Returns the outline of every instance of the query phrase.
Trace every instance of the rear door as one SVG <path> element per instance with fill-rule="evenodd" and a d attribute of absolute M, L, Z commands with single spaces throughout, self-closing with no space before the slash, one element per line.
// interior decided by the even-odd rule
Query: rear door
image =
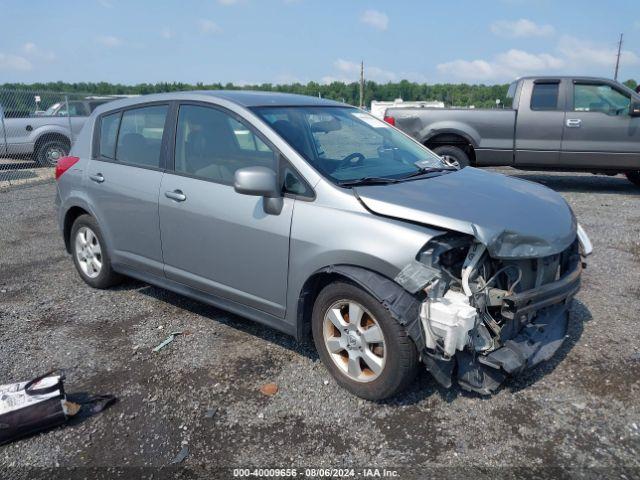
<path fill-rule="evenodd" d="M 560 156 L 566 100 L 564 81 L 560 79 L 550 79 L 524 80 L 518 108 L 515 137 L 515 166 L 557 166 Z"/>
<path fill-rule="evenodd" d="M 289 251 L 289 239 L 294 199 L 285 197 L 282 211 L 276 215 L 266 214 L 263 205 L 263 198 L 239 194 L 233 188 L 234 173 L 239 168 L 258 165 L 277 169 L 275 149 L 249 125 L 230 111 L 204 104 L 184 104 L 179 107 L 175 138 L 175 167 L 173 172 L 167 172 L 162 181 L 159 203 L 162 244 L 166 277 L 202 291 L 281 317 L 285 315 Z"/>
<path fill-rule="evenodd" d="M 631 95 L 614 84 L 602 81 L 586 81 L 576 80 L 570 86 L 570 107 L 566 114 L 561 159 L 562 164 L 570 167 L 620 170 L 640 168 L 640 118 L 629 116 Z"/>
<path fill-rule="evenodd" d="M 100 226 L 105 235 L 115 264 L 120 264 L 163 277 L 158 210 L 158 196 L 166 158 L 165 126 L 169 104 L 154 104 L 141 106 L 103 115 L 98 120 L 99 138 L 97 142 L 97 156 L 90 161 L 88 168 L 88 192 Z"/>

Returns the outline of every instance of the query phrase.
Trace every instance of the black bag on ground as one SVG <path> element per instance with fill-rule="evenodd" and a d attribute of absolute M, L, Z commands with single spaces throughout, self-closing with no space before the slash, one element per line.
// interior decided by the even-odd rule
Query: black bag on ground
<path fill-rule="evenodd" d="M 64 376 L 53 371 L 29 381 L 5 385 L 0 385 L 0 445 L 25 436 L 62 424 L 71 416 L 78 412 L 80 406 L 71 402 L 67 402 L 63 384 Z"/>

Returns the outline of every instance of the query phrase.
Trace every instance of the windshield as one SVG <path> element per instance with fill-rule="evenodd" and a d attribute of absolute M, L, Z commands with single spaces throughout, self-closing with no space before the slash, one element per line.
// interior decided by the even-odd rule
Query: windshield
<path fill-rule="evenodd" d="M 261 107 L 252 109 L 277 132 L 299 153 L 320 172 L 338 184 L 365 178 L 395 179 L 416 174 L 424 170 L 447 168 L 438 156 L 423 146 L 374 117 L 356 108 L 344 107 Z"/>
<path fill-rule="evenodd" d="M 55 114 L 56 110 L 60 108 L 61 107 L 61 103 L 55 103 L 47 109 L 44 113 L 45 116 L 52 116 Z"/>

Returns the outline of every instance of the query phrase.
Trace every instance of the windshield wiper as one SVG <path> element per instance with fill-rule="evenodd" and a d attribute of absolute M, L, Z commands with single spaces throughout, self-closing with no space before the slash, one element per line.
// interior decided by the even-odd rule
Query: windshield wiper
<path fill-rule="evenodd" d="M 378 185 L 396 183 L 400 180 L 399 179 L 382 177 L 362 177 L 362 178 L 350 180 L 339 181 L 337 185 L 344 186 L 371 185 Z"/>
<path fill-rule="evenodd" d="M 398 180 L 404 180 L 416 177 L 427 174 L 434 173 L 449 171 L 454 171 L 458 170 L 454 167 L 426 167 L 416 171 L 408 174 L 404 176 L 399 178 Z"/>

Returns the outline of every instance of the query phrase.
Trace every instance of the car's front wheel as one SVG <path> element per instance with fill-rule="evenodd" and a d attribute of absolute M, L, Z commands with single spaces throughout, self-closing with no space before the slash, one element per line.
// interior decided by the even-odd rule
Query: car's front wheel
<path fill-rule="evenodd" d="M 315 345 L 321 359 L 338 384 L 357 396 L 370 400 L 381 400 L 395 395 L 405 389 L 414 378 L 417 371 L 418 357 L 415 345 L 402 326 L 392 317 L 387 309 L 373 297 L 361 289 L 349 283 L 337 282 L 326 286 L 317 297 L 312 314 L 312 328 Z"/>
<path fill-rule="evenodd" d="M 77 270 L 83 280 L 89 285 L 95 288 L 103 289 L 115 285 L 121 281 L 121 276 L 113 271 L 111 265 L 110 258 L 105 246 L 102 233 L 98 224 L 92 216 L 88 215 L 81 215 L 75 221 L 71 230 L 71 248 L 74 261 Z"/>

